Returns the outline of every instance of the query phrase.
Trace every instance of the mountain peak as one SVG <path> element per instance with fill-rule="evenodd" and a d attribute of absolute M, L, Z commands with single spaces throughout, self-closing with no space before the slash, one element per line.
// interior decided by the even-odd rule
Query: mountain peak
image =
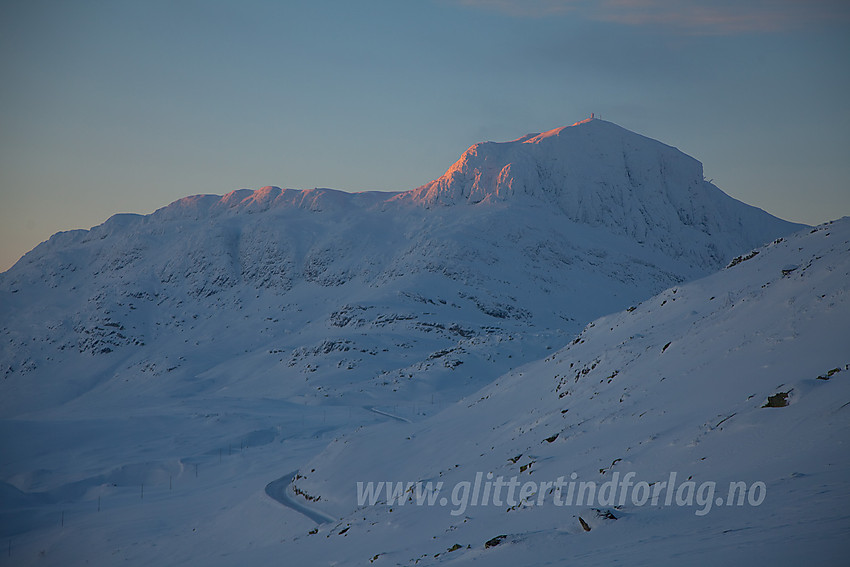
<path fill-rule="evenodd" d="M 611 122 L 608 122 L 595 117 L 591 117 L 577 122 L 569 126 L 558 127 L 545 132 L 533 134 L 529 134 L 517 140 L 526 143 L 539 143 L 550 138 L 557 138 L 563 133 L 570 134 L 574 128 L 593 128 L 595 132 L 600 132 L 606 128 L 615 128 L 630 134 L 637 135 Z"/>
<path fill-rule="evenodd" d="M 522 137 L 508 142 L 484 142 L 473 145 L 439 178 L 399 197 L 427 207 L 508 203 L 548 208 L 560 212 L 573 222 L 606 228 L 615 233 L 628 235 L 639 243 L 653 241 L 675 253 L 682 252 L 684 242 L 709 244 L 715 234 L 737 234 L 743 238 L 737 245 L 760 242 L 756 234 L 780 229 L 784 222 L 758 209 L 734 200 L 704 178 L 702 163 L 675 148 L 600 119 L 591 118 L 572 125 Z"/>
<path fill-rule="evenodd" d="M 567 201 L 583 200 L 592 193 L 600 195 L 619 193 L 641 185 L 660 186 L 668 165 L 673 165 L 681 182 L 698 184 L 702 182 L 702 165 L 696 160 L 671 147 L 608 122 L 593 118 L 541 133 L 529 134 L 508 142 L 482 142 L 473 145 L 439 178 L 416 189 L 410 195 L 415 201 L 427 205 L 441 205 L 502 201 L 522 194 L 560 201 L 567 213 L 572 211 Z M 649 179 L 645 172 L 655 172 Z M 580 215 L 584 212 L 572 210 Z"/>

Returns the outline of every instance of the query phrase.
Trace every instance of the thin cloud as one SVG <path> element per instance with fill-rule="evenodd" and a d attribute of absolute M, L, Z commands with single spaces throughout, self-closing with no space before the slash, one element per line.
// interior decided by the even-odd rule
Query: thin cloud
<path fill-rule="evenodd" d="M 659 26 L 694 35 L 719 35 L 755 32 L 776 32 L 819 25 L 830 22 L 850 22 L 850 4 L 841 0 L 754 0 L 733 2 L 692 0 L 455 0 L 462 5 L 474 8 L 494 10 L 516 17 L 536 18 L 572 14 L 585 19 L 634 26 Z"/>
<path fill-rule="evenodd" d="M 495 10 L 512 16 L 532 18 L 560 15 L 572 12 L 580 5 L 586 5 L 587 1 L 579 0 L 455 0 L 460 4 L 468 7 Z"/>

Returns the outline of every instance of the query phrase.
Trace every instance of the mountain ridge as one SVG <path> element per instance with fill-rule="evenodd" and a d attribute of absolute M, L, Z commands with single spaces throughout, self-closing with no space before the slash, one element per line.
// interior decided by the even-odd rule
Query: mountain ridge
<path fill-rule="evenodd" d="M 758 233 L 787 231 L 804 225 L 778 219 L 756 207 L 738 202 L 704 178 L 702 163 L 675 148 L 599 119 L 588 119 L 566 126 L 504 142 L 482 142 L 473 145 L 441 176 L 417 188 L 395 192 L 370 191 L 354 193 L 322 188 L 299 190 L 267 186 L 256 190 L 238 189 L 222 196 L 202 194 L 181 198 L 147 215 L 120 214 L 115 217 L 130 219 L 170 220 L 241 213 L 256 214 L 279 208 L 294 207 L 316 212 L 349 208 L 391 208 L 401 203 L 411 203 L 425 207 L 506 203 L 557 207 L 570 221 L 591 226 L 602 226 L 635 239 L 639 243 L 661 243 L 670 253 L 683 254 L 690 252 L 682 241 L 695 240 L 719 268 L 731 253 L 731 249 L 712 249 L 711 237 L 723 233 L 737 238 L 735 252 L 763 243 Z M 103 225 L 117 222 L 109 219 Z"/>

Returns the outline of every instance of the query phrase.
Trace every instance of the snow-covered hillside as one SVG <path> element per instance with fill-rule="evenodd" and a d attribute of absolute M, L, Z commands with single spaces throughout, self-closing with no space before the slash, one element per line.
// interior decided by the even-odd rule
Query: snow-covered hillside
<path fill-rule="evenodd" d="M 775 242 L 714 275 L 686 285 L 673 287 L 629 310 L 593 321 L 566 347 L 539 362 L 519 368 L 433 418 L 411 425 L 386 424 L 335 440 L 322 454 L 304 465 L 293 487 L 298 495 L 311 495 L 311 505 L 340 520 L 320 526 L 314 535 L 299 534 L 286 541 L 286 551 L 324 564 L 359 565 L 376 556 L 378 564 L 399 565 L 427 564 L 548 565 L 567 562 L 642 565 L 675 564 L 805 564 L 815 557 L 824 564 L 842 565 L 850 548 L 846 535 L 850 526 L 850 282 L 850 217 Z M 393 503 L 384 486 L 373 503 L 358 502 L 357 481 L 443 484 L 447 504 L 417 505 L 415 488 Z M 594 481 L 600 490 L 595 501 L 555 505 L 554 481 Z M 605 501 L 600 487 L 613 478 L 616 485 L 632 472 L 632 483 L 648 483 L 661 491 L 654 506 L 639 492 Z M 530 482 L 532 490 L 523 498 L 518 486 L 511 502 L 503 488 L 500 505 L 484 505 L 498 478 Z M 728 487 L 732 482 L 746 482 L 746 499 L 736 491 L 730 503 Z M 481 488 L 475 503 L 475 476 Z M 485 544 L 501 535 L 499 546 Z"/>
<path fill-rule="evenodd" d="M 475 144 L 443 177 L 412 191 L 392 193 L 267 188 L 184 198 L 149 215 L 118 214 L 95 228 L 56 234 L 0 276 L 0 536 L 21 552 L 7 554 L 16 564 L 32 560 L 42 551 L 56 563 L 69 553 L 81 560 L 114 551 L 128 561 L 148 565 L 160 552 L 147 547 L 152 542 L 182 561 L 204 562 L 279 540 L 281 529 L 302 533 L 307 517 L 267 497 L 264 487 L 296 470 L 338 436 L 380 422 L 421 422 L 518 366 L 544 358 L 572 339 L 591 319 L 629 307 L 659 292 L 718 270 L 735 257 L 800 228 L 728 197 L 704 179 L 700 163 L 677 150 L 595 119 L 504 144 Z M 339 506 L 326 513 L 345 515 L 350 509 L 339 494 Z M 182 539 L 186 533 L 198 533 L 197 544 Z M 237 540 L 224 545 L 222 535 L 236 533 Z M 114 550 L 98 540 L 106 532 Z M 330 491 L 323 504 L 335 504 Z"/>

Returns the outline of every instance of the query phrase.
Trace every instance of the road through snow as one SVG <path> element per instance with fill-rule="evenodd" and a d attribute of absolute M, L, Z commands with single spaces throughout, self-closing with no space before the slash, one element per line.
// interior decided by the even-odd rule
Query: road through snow
<path fill-rule="evenodd" d="M 271 482 L 266 486 L 265 491 L 267 495 L 279 503 L 296 511 L 306 516 L 318 524 L 334 522 L 337 519 L 320 511 L 310 508 L 294 499 L 287 490 L 296 477 L 297 470 L 283 476 L 276 480 Z"/>
<path fill-rule="evenodd" d="M 412 423 L 409 419 L 399 416 L 380 410 L 375 407 L 371 406 L 363 406 L 368 410 L 377 414 L 402 422 L 407 423 Z"/>

